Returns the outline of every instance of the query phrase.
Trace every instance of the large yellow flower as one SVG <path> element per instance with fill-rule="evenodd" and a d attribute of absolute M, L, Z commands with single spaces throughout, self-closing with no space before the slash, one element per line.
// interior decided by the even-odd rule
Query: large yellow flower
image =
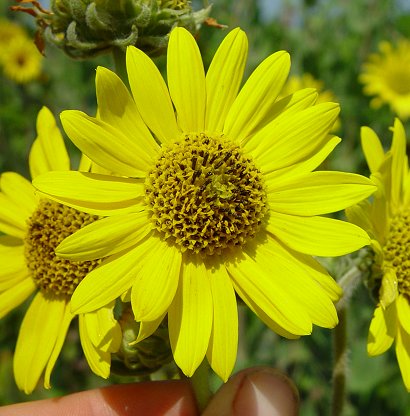
<path fill-rule="evenodd" d="M 372 239 L 372 246 L 375 256 L 372 274 L 369 280 L 369 287 L 377 299 L 377 305 L 370 325 L 367 348 L 370 356 L 378 355 L 386 352 L 396 340 L 396 354 L 405 386 L 410 392 L 410 251 L 409 242 L 410 220 L 410 174 L 406 152 L 406 138 L 402 123 L 396 118 L 393 129 L 393 139 L 391 148 L 386 154 L 375 132 L 367 127 L 363 127 L 361 132 L 362 146 L 373 178 L 378 184 L 378 190 L 371 202 L 365 201 L 347 210 L 349 219 L 367 230 Z"/>
<path fill-rule="evenodd" d="M 84 276 L 97 265 L 99 261 L 75 262 L 57 258 L 53 250 L 64 238 L 83 226 L 92 222 L 97 218 L 47 199 L 39 198 L 30 182 L 17 173 L 7 172 L 0 176 L 0 231 L 7 235 L 0 236 L 0 260 L 2 264 L 0 271 L 0 318 L 5 315 L 35 293 L 34 297 L 26 313 L 21 326 L 14 355 L 14 371 L 16 382 L 19 388 L 30 394 L 44 371 L 44 386 L 50 388 L 50 375 L 62 347 L 70 323 L 74 316 L 70 310 L 70 298 L 75 288 Z M 82 347 L 91 369 L 98 375 L 108 378 L 110 370 L 110 353 L 118 349 L 121 338 L 121 331 L 113 316 L 111 304 L 91 313 L 79 315 L 79 328 Z M 44 107 L 39 113 L 37 121 L 38 136 L 33 144 L 30 154 L 30 169 L 32 177 L 54 169 L 70 170 L 70 161 L 61 134 L 50 111 Z"/>
<path fill-rule="evenodd" d="M 205 77 L 200 52 L 194 39 L 185 29 L 177 28 L 170 35 L 167 63 L 168 87 L 151 59 L 133 46 L 127 49 L 127 69 L 133 99 L 122 82 L 113 72 L 101 67 L 97 69 L 96 84 L 100 120 L 78 111 L 64 111 L 61 117 L 65 130 L 74 143 L 93 161 L 123 177 L 72 172 L 51 172 L 35 179 L 35 186 L 55 200 L 90 213 L 106 216 L 69 237 L 57 248 L 58 256 L 77 260 L 110 257 L 79 284 L 72 298 L 73 312 L 92 311 L 125 293 L 130 297 L 136 320 L 142 322 L 138 340 L 151 334 L 167 314 L 171 345 L 176 363 L 188 377 L 192 375 L 206 355 L 214 371 L 224 380 L 230 376 L 236 357 L 238 330 L 236 293 L 271 329 L 288 338 L 312 333 L 312 323 L 326 328 L 336 325 L 337 317 L 333 302 L 340 297 L 340 288 L 311 255 L 338 256 L 370 244 L 367 234 L 354 225 L 318 215 L 334 212 L 361 200 L 376 189 L 369 180 L 361 176 L 343 172 L 312 172 L 341 140 L 328 134 L 340 109 L 333 103 L 314 105 L 317 93 L 312 89 L 300 91 L 280 101 L 276 101 L 290 69 L 289 55 L 283 51 L 272 54 L 259 65 L 238 94 L 247 55 L 247 37 L 239 28 L 230 32 L 220 46 Z"/>
<path fill-rule="evenodd" d="M 410 41 L 403 39 L 394 47 L 388 41 L 380 42 L 379 49 L 380 53 L 371 54 L 367 61 L 363 66 L 362 73 L 359 77 L 360 82 L 364 83 L 364 93 L 376 97 L 372 99 L 370 104 L 375 108 L 379 108 L 385 103 L 389 104 L 391 108 L 401 119 L 406 120 L 410 115 Z"/>

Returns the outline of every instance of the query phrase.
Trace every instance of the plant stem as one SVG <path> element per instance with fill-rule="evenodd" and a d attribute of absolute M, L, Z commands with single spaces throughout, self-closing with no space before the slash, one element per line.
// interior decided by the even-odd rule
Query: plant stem
<path fill-rule="evenodd" d="M 209 378 L 210 370 L 209 365 L 206 357 L 191 378 L 191 384 L 197 401 L 198 407 L 200 414 L 204 410 L 208 403 L 212 395 L 210 388 Z"/>
<path fill-rule="evenodd" d="M 347 315 L 346 308 L 344 307 L 338 311 L 339 319 L 339 323 L 333 331 L 333 353 L 334 357 L 333 374 L 333 388 L 332 393 L 331 416 L 342 416 L 345 402 L 346 386 L 347 349 Z"/>

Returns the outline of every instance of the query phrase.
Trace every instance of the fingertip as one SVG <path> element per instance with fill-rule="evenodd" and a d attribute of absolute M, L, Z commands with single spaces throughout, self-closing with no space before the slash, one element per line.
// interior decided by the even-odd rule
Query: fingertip
<path fill-rule="evenodd" d="M 279 371 L 266 367 L 257 367 L 244 370 L 238 373 L 229 380 L 216 394 L 210 404 L 204 412 L 203 416 L 211 416 L 217 414 L 221 416 L 246 416 L 250 415 L 259 416 L 297 416 L 299 408 L 299 398 L 297 390 L 295 386 L 291 380 Z"/>

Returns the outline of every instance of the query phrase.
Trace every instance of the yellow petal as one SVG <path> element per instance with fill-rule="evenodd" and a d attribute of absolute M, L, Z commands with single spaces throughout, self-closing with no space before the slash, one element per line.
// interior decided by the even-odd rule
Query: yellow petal
<path fill-rule="evenodd" d="M 224 266 L 207 269 L 208 278 L 211 288 L 213 308 L 213 322 L 211 335 L 207 353 L 207 357 L 211 367 L 222 380 L 226 382 L 233 370 L 236 360 L 238 344 L 238 314 L 236 296 L 229 276 Z"/>
<path fill-rule="evenodd" d="M 26 264 L 24 252 L 24 246 L 21 241 L 9 236 L 0 236 L 0 263 L 2 266 L 0 269 L 0 291 L 3 291 L 11 287 L 16 283 L 22 280 L 30 274 Z"/>
<path fill-rule="evenodd" d="M 60 354 L 62 348 L 71 322 L 73 318 L 73 316 L 70 311 L 69 305 L 65 302 L 65 307 L 58 334 L 54 347 L 47 364 L 44 375 L 44 387 L 50 390 L 51 386 L 50 381 L 51 373 Z"/>
<path fill-rule="evenodd" d="M 343 293 L 343 290 L 329 274 L 327 270 L 315 259 L 311 256 L 286 248 L 287 251 L 292 255 L 294 259 L 298 264 L 302 266 L 305 272 L 306 276 L 311 278 L 317 282 L 320 286 L 326 293 L 329 298 L 334 302 L 338 301 L 341 297 Z"/>
<path fill-rule="evenodd" d="M 29 297 L 37 288 L 34 282 L 30 277 L 26 275 L 23 279 L 15 283 L 15 285 L 0 293 L 0 318 L 4 317 L 9 312 L 17 307 Z"/>
<path fill-rule="evenodd" d="M 51 172 L 39 176 L 33 181 L 33 185 L 48 197 L 56 201 L 80 210 L 87 212 L 105 216 L 114 214 L 116 215 L 128 212 L 137 212 L 142 210 L 144 191 L 144 185 L 143 180 L 81 172 L 68 171 L 66 172 Z M 1 220 L 1 205 L 0 207 L 0 222 Z"/>
<path fill-rule="evenodd" d="M 410 335 L 400 328 L 397 335 L 396 344 L 396 354 L 402 377 L 405 386 L 408 392 L 410 392 Z"/>
<path fill-rule="evenodd" d="M 205 75 L 201 55 L 197 43 L 191 34 L 185 29 L 181 27 L 173 29 L 169 39 L 167 57 L 167 71 L 169 91 L 177 113 L 178 123 L 181 128 L 184 132 L 201 132 L 204 128 L 206 96 L 205 83 Z"/>
<path fill-rule="evenodd" d="M 273 105 L 288 75 L 290 67 L 290 58 L 287 52 L 283 51 L 279 51 L 264 60 L 255 70 L 251 75 L 241 90 L 231 107 L 227 115 L 224 128 L 224 133 L 233 140 L 241 141 L 253 132 L 259 124 L 271 111 Z"/>
<path fill-rule="evenodd" d="M 264 175 L 266 185 L 269 185 L 270 180 L 274 181 L 282 177 L 291 177 L 310 172 L 317 168 L 324 162 L 327 157 L 341 141 L 340 137 L 332 136 L 328 135 L 322 142 L 318 144 L 317 150 L 313 151 L 311 156 L 302 161 L 289 166 L 287 166 L 278 170 L 274 170 Z"/>
<path fill-rule="evenodd" d="M 73 294 L 71 300 L 71 308 L 73 313 L 82 313 L 91 312 L 106 305 L 120 296 L 131 287 L 138 272 L 138 267 L 139 263 L 146 253 L 144 249 L 145 245 L 141 244 L 142 248 L 138 246 L 125 253 L 119 253 L 108 258 L 103 263 L 88 274 L 79 284 Z"/>
<path fill-rule="evenodd" d="M 371 173 L 377 172 L 380 166 L 384 159 L 385 154 L 381 143 L 378 137 L 374 131 L 368 127 L 365 126 L 361 128 L 361 143 L 364 154 Z"/>
<path fill-rule="evenodd" d="M 259 168 L 265 173 L 283 168 L 300 162 L 313 155 L 326 138 L 339 112 L 339 106 L 335 103 L 322 103 L 296 113 L 292 113 L 287 117 L 281 117 L 273 121 L 267 125 L 257 133 L 245 144 L 244 149 L 252 154 L 257 162 Z"/>
<path fill-rule="evenodd" d="M 252 299 L 253 303 L 258 305 L 267 315 L 281 327 L 292 334 L 299 335 L 311 334 L 312 328 L 312 323 L 302 307 L 297 303 L 293 297 L 289 295 L 277 279 L 272 279 L 272 274 L 271 265 L 262 264 L 255 259 L 244 252 L 242 258 L 233 264 L 228 264 L 227 268 L 236 289 L 241 294 L 246 293 L 248 297 Z M 247 302 L 246 297 L 243 301 Z"/>
<path fill-rule="evenodd" d="M 279 120 L 282 118 L 288 117 L 292 114 L 297 113 L 311 106 L 316 102 L 318 94 L 314 88 L 307 88 L 295 92 L 293 94 L 283 98 L 273 104 L 271 110 L 265 114 L 265 118 L 260 120 L 257 126 L 256 125 L 253 132 L 255 134 L 273 120 Z M 253 133 L 241 140 L 241 145 L 244 146 L 253 137 Z"/>
<path fill-rule="evenodd" d="M 91 369 L 94 373 L 103 378 L 108 378 L 110 371 L 111 358 L 111 354 L 103 351 L 95 347 L 92 342 L 87 331 L 87 326 L 83 314 L 80 314 L 79 319 L 79 330 L 81 343 L 84 354 Z"/>
<path fill-rule="evenodd" d="M 61 113 L 61 121 L 65 131 L 75 145 L 94 162 L 119 175 L 134 177 L 144 177 L 146 172 L 150 170 L 152 161 L 151 157 L 141 143 L 138 143 L 132 132 L 124 132 L 101 120 L 87 115 L 79 111 L 73 110 L 66 110 Z"/>
<path fill-rule="evenodd" d="M 29 161 L 30 170 L 32 178 L 34 178 L 38 175 L 53 170 L 70 170 L 70 159 L 63 138 L 53 115 L 47 107 L 42 107 L 37 116 L 37 137 L 30 150 Z"/>
<path fill-rule="evenodd" d="M 187 377 L 192 376 L 203 360 L 205 356 L 209 343 L 211 332 L 213 316 L 213 304 L 211 290 L 207 273 L 201 258 L 197 262 L 191 261 L 183 264 L 183 269 L 181 274 L 177 292 L 168 312 L 168 322 L 170 341 L 175 362 Z"/>
<path fill-rule="evenodd" d="M 11 201 L 19 207 L 19 211 L 21 211 L 21 215 L 27 218 L 32 215 L 33 211 L 38 207 L 38 199 L 35 193 L 35 189 L 30 182 L 20 175 L 14 172 L 4 172 L 0 178 L 0 187 L 3 194 Z"/>
<path fill-rule="evenodd" d="M 406 297 L 402 295 L 398 295 L 396 304 L 397 310 L 397 315 L 401 326 L 409 335 L 410 333 L 410 306 L 407 297 Z"/>
<path fill-rule="evenodd" d="M 273 331 L 279 335 L 288 339 L 296 339 L 300 336 L 288 331 L 278 324 L 276 320 L 276 314 L 272 314 L 270 309 L 269 316 L 264 309 L 257 304 L 249 294 L 238 285 L 237 285 L 233 279 L 232 283 L 235 290 L 238 295 L 246 304 L 253 313 Z"/>
<path fill-rule="evenodd" d="M 99 116 L 103 121 L 117 128 L 126 135 L 132 135 L 138 143 L 151 157 L 155 158 L 159 150 L 159 146 L 154 139 L 142 119 L 139 113 L 136 105 L 124 84 L 118 76 L 113 72 L 103 67 L 98 67 L 96 75 L 96 87 Z"/>
<path fill-rule="evenodd" d="M 117 215 L 99 220 L 88 225 L 79 230 L 65 239 L 59 245 L 55 251 L 58 256 L 69 259 L 78 261 L 83 260 L 92 260 L 107 257 L 134 246 L 146 236 L 151 231 L 152 227 L 146 211 L 123 215 Z"/>
<path fill-rule="evenodd" d="M 25 211 L 20 208 L 17 204 L 12 201 L 4 194 L 0 192 L 0 231 L 11 236 L 21 239 L 24 239 L 27 231 L 27 224 L 26 222 L 28 218 Z"/>
<path fill-rule="evenodd" d="M 380 303 L 383 308 L 387 308 L 391 303 L 395 301 L 398 295 L 398 284 L 396 274 L 393 268 L 385 268 L 384 273 L 381 284 L 380 293 Z"/>
<path fill-rule="evenodd" d="M 129 345 L 134 345 L 152 335 L 158 328 L 164 319 L 166 315 L 166 313 L 165 313 L 158 318 L 152 321 L 146 321 L 140 322 L 139 332 L 136 340 L 132 342 L 129 343 Z"/>
<path fill-rule="evenodd" d="M 113 312 L 114 302 L 112 302 L 107 306 L 103 307 L 93 312 L 86 313 L 81 315 L 84 322 L 87 335 L 93 346 L 102 351 L 107 352 L 117 352 L 121 345 L 122 339 L 121 329 L 117 321 L 114 317 Z"/>
<path fill-rule="evenodd" d="M 177 288 L 182 256 L 179 250 L 155 237 L 151 237 L 151 239 L 140 249 L 145 251 L 145 255 L 140 260 L 137 268 L 135 272 L 136 277 L 133 284 L 131 298 L 132 307 L 136 321 L 152 321 L 162 316 L 172 302 Z"/>
<path fill-rule="evenodd" d="M 374 234 L 374 228 L 371 215 L 371 206 L 370 202 L 366 200 L 367 201 L 361 201 L 360 203 L 345 209 L 346 216 L 349 221 L 357 225 L 365 230 L 370 234 Z"/>
<path fill-rule="evenodd" d="M 165 83 L 158 69 L 151 59 L 144 53 L 140 50 L 130 45 L 127 49 L 126 59 L 129 82 L 134 99 L 140 114 L 149 128 L 162 143 L 168 143 L 177 139 L 181 133 L 177 125 L 171 100 Z"/>
<path fill-rule="evenodd" d="M 350 173 L 326 171 L 317 171 L 308 174 L 275 181 L 270 181 L 268 191 L 267 189 L 269 208 L 272 210 L 294 215 L 309 216 L 324 214 L 340 211 L 347 206 L 351 206 L 367 197 L 376 190 L 375 185 L 368 179 L 363 176 Z"/>
<path fill-rule="evenodd" d="M 322 327 L 331 328 L 335 327 L 338 322 L 335 306 L 325 290 L 313 279 L 309 275 L 309 270 L 311 263 L 304 264 L 300 258 L 295 257 L 277 241 L 269 236 L 267 236 L 262 243 L 258 244 L 255 248 L 255 254 L 254 258 L 257 263 L 262 264 L 272 277 L 272 285 L 279 286 L 287 296 L 292 298 L 297 304 L 303 314 L 308 315 L 313 323 Z M 291 308 L 290 302 L 288 307 Z"/>
<path fill-rule="evenodd" d="M 407 166 L 406 143 L 406 134 L 403 125 L 397 117 L 394 122 L 393 133 L 393 138 L 391 150 L 392 156 L 391 179 L 392 177 L 391 190 L 391 203 L 393 207 L 398 208 L 400 204 L 402 195 L 404 175 L 408 173 L 404 170 Z"/>
<path fill-rule="evenodd" d="M 223 40 L 215 54 L 206 75 L 206 84 L 207 102 L 206 107 L 205 130 L 216 132 L 222 131 L 226 116 L 237 95 L 243 75 L 246 62 L 248 47 L 248 41 L 245 33 L 238 28 L 231 31 Z"/>
<path fill-rule="evenodd" d="M 27 394 L 30 394 L 36 386 L 49 360 L 58 339 L 64 317 L 65 307 L 65 302 L 58 299 L 52 299 L 39 292 L 34 298 L 24 317 L 23 321 L 20 327 L 19 335 L 17 341 L 13 364 L 14 368 L 14 373 L 17 386 Z"/>
<path fill-rule="evenodd" d="M 373 356 L 381 354 L 388 350 L 392 344 L 395 338 L 397 330 L 396 315 L 396 307 L 394 303 L 384 309 L 380 306 L 377 307 L 374 312 L 373 318 L 370 325 L 367 343 L 367 350 L 369 355 Z"/>
<path fill-rule="evenodd" d="M 316 216 L 314 217 L 304 217 L 296 216 L 270 211 L 269 222 L 266 228 L 269 232 L 291 248 L 302 253 L 318 256 L 328 257 L 343 255 L 355 251 L 364 246 L 370 244 L 370 239 L 365 231 L 353 224 L 330 218 Z"/>

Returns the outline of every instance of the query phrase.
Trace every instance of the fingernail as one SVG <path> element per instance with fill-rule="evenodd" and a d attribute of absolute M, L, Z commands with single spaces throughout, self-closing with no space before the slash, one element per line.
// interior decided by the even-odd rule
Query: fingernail
<path fill-rule="evenodd" d="M 258 416 L 296 416 L 298 413 L 299 402 L 297 390 L 293 384 L 287 377 L 280 373 L 270 369 L 264 369 L 253 372 L 247 375 L 244 379 L 241 386 L 238 390 L 233 403 L 233 416 L 247 416 L 251 415 Z"/>

